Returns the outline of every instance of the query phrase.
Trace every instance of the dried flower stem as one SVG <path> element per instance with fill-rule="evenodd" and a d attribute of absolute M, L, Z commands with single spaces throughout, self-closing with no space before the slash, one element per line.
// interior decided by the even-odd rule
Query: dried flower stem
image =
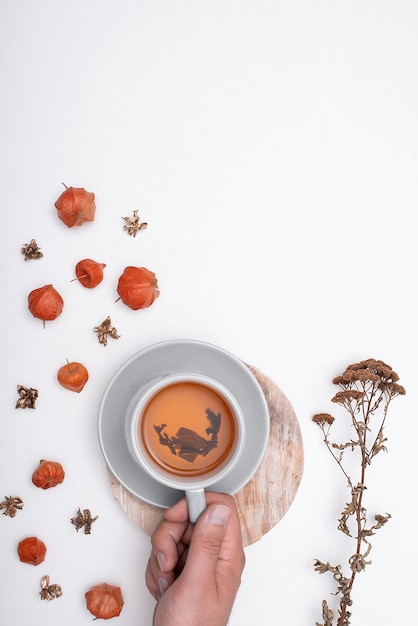
<path fill-rule="evenodd" d="M 348 366 L 341 376 L 336 377 L 332 382 L 341 388 L 331 400 L 348 411 L 356 436 L 345 443 L 336 443 L 330 440 L 329 435 L 331 427 L 335 419 L 327 413 L 316 414 L 312 419 L 320 428 L 324 436 L 324 443 L 346 478 L 351 494 L 351 501 L 347 503 L 338 520 L 338 529 L 349 537 L 355 537 L 355 551 L 348 559 L 350 573 L 349 577 L 344 576 L 341 565 L 333 566 L 315 559 L 314 566 L 315 570 L 320 573 L 330 572 L 337 584 L 336 595 L 340 597 L 336 626 L 349 626 L 351 614 L 349 610 L 352 604 L 351 594 L 357 574 L 363 571 L 371 562 L 367 558 L 372 548 L 369 538 L 391 518 L 390 514 L 374 515 L 374 524 L 369 521 L 363 500 L 366 487 L 366 471 L 375 456 L 382 451 L 386 451 L 384 431 L 389 405 L 396 396 L 405 394 L 405 389 L 397 382 L 399 378 L 389 365 L 380 360 L 370 359 Z M 353 481 L 343 464 L 347 450 L 359 453 L 360 467 L 358 481 Z M 334 626 L 334 614 L 324 599 L 322 603 L 322 624 L 316 622 L 316 626 Z M 380 412 L 380 425 L 375 423 Z M 353 531 L 348 527 L 353 518 Z"/>

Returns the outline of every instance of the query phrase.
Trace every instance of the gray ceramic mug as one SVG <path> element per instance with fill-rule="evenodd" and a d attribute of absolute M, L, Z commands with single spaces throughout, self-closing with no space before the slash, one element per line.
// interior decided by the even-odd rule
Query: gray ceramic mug
<path fill-rule="evenodd" d="M 239 405 L 233 395 L 219 382 L 205 376 L 185 373 L 186 374 L 168 375 L 151 384 L 136 403 L 132 412 L 130 438 L 133 452 L 138 463 L 151 478 L 167 487 L 177 490 L 184 491 L 187 499 L 190 521 L 195 522 L 206 507 L 205 489 L 209 488 L 223 479 L 235 468 L 241 456 L 245 442 L 245 422 Z M 211 390 L 217 394 L 229 408 L 234 422 L 234 436 L 228 453 L 216 467 L 198 475 L 190 475 L 186 473 L 168 471 L 166 467 L 157 462 L 149 452 L 141 434 L 141 422 L 146 407 L 150 400 L 167 387 L 177 383 L 196 383 Z"/>

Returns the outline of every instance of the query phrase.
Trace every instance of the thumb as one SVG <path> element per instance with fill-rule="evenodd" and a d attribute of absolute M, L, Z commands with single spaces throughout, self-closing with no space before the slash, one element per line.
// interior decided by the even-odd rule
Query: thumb
<path fill-rule="evenodd" d="M 195 525 L 183 574 L 194 578 L 198 575 L 201 580 L 205 578 L 209 581 L 214 579 L 217 565 L 223 541 L 231 514 L 231 510 L 225 504 L 210 504 L 206 510 L 202 513 Z"/>

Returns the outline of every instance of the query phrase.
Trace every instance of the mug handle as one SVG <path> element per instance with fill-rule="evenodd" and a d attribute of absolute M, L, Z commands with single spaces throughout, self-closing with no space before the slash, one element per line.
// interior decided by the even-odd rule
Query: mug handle
<path fill-rule="evenodd" d="M 201 489 L 188 490 L 185 492 L 187 501 L 189 514 L 189 518 L 192 523 L 195 523 L 201 514 L 206 508 L 207 504 L 206 502 L 205 491 L 202 487 Z"/>

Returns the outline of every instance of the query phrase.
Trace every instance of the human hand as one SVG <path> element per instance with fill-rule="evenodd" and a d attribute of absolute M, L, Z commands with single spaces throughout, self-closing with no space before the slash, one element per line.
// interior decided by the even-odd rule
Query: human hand
<path fill-rule="evenodd" d="M 194 525 L 189 520 L 186 500 L 184 498 L 171 508 L 166 510 L 162 520 L 151 537 L 152 549 L 146 571 L 146 583 L 150 592 L 158 601 L 154 613 L 153 626 L 226 626 L 240 583 L 245 560 L 238 514 L 234 499 L 229 495 L 210 492 L 205 492 L 208 506 Z"/>

